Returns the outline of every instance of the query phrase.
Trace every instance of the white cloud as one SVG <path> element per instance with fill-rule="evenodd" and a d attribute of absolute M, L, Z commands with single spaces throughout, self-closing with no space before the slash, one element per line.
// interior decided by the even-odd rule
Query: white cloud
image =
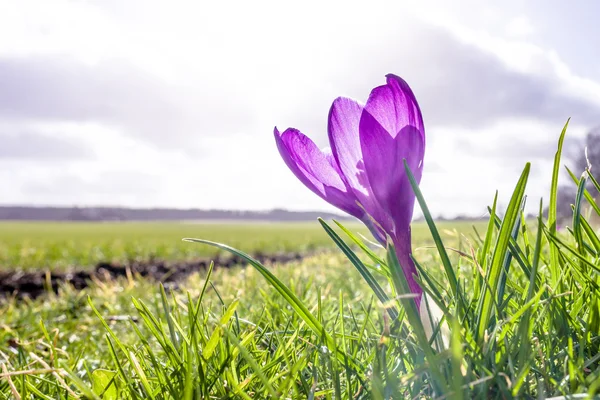
<path fill-rule="evenodd" d="M 284 207 L 295 209 L 332 209 L 295 180 L 277 154 L 271 133 L 274 125 L 296 127 L 326 146 L 326 117 L 332 99 L 343 94 L 365 101 L 371 88 L 383 83 L 383 75 L 391 71 L 404 76 L 414 88 L 424 112 L 428 138 L 423 188 L 434 213 L 480 215 L 498 188 L 509 195 L 525 161 L 533 159 L 536 176 L 531 185 L 531 196 L 544 196 L 548 181 L 548 155 L 566 118 L 572 115 L 576 133 L 580 137 L 597 118 L 600 106 L 600 82 L 579 73 L 558 50 L 539 40 L 545 17 L 520 6 L 501 8 L 496 3 L 461 0 L 462 7 L 435 0 L 418 3 L 377 0 L 369 5 L 356 1 L 306 2 L 295 4 L 272 1 L 201 2 L 184 0 L 169 2 L 100 0 L 87 2 L 26 0 L 19 2 L 4 2 L 0 20 L 0 126 L 10 126 L 10 137 L 35 141 L 34 132 L 91 150 L 93 156 L 50 163 L 28 157 L 0 161 L 0 178 L 9 185 L 0 188 L 2 203 L 102 204 L 253 209 Z"/>
<path fill-rule="evenodd" d="M 532 23 L 529 18 L 523 15 L 520 15 L 510 20 L 507 24 L 505 29 L 507 36 L 511 37 L 520 38 L 525 38 L 532 35 L 536 31 Z"/>

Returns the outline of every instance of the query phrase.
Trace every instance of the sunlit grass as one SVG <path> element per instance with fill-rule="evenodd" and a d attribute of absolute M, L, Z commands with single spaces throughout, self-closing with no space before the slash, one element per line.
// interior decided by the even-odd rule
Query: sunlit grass
<path fill-rule="evenodd" d="M 205 377 L 201 386 L 193 391 L 223 397 L 239 390 L 261 397 L 269 395 L 262 379 L 240 353 L 238 340 L 257 365 L 265 368 L 264 375 L 278 392 L 283 384 L 290 393 L 326 393 L 331 390 L 326 383 L 332 375 L 328 353 L 323 353 L 319 337 L 310 333 L 275 290 L 265 284 L 259 273 L 250 268 L 213 270 L 209 285 L 205 288 L 206 273 L 191 277 L 180 290 L 171 293 L 167 299 L 172 317 L 176 322 L 180 345 L 191 339 L 189 329 L 193 330 L 198 348 L 187 348 L 194 352 L 192 364 L 203 363 Z M 43 368 L 32 355 L 51 361 L 54 367 L 70 371 L 91 386 L 94 370 L 106 369 L 114 372 L 118 370 L 111 355 L 105 328 L 91 309 L 92 303 L 115 336 L 108 336 L 118 359 L 134 354 L 147 375 L 149 385 L 153 388 L 167 384 L 155 374 L 167 373 L 178 394 L 169 398 L 182 398 L 184 378 L 182 369 L 177 372 L 167 348 L 161 347 L 142 319 L 151 317 L 160 319 L 159 330 L 165 329 L 165 340 L 171 341 L 160 292 L 157 285 L 141 280 L 128 281 L 124 279 L 77 292 L 66 287 L 57 295 L 26 303 L 12 301 L 2 306 L 2 323 L 0 327 L 0 350 L 8 359 L 8 371 L 33 370 L 31 374 L 11 376 L 12 383 L 23 393 L 34 394 L 36 389 L 52 397 L 65 390 L 50 376 L 34 372 Z M 323 304 L 313 310 L 328 329 L 340 329 L 342 320 L 349 331 L 346 346 L 356 352 L 356 358 L 367 359 L 376 347 L 383 327 L 383 309 L 374 299 L 355 271 L 347 266 L 342 256 L 336 253 L 326 253 L 283 267 L 274 268 L 273 272 L 291 286 L 300 299 L 308 304 Z M 118 377 L 118 398 L 132 396 L 132 392 L 139 391 L 138 396 L 144 397 L 145 390 L 139 382 L 130 387 Z M 223 324 L 232 338 L 221 332 L 211 355 L 207 354 L 206 345 Z M 196 312 L 200 293 L 206 289 L 199 310 L 200 314 L 195 328 L 188 327 L 190 314 Z M 152 361 L 147 357 L 158 357 L 166 370 L 150 371 Z M 121 366 L 127 374 L 138 376 L 129 358 Z M 10 388 L 6 379 L 0 379 L 0 392 L 10 397 Z M 221 318 L 234 303 L 236 314 L 229 314 L 227 321 Z M 304 383 L 296 381 L 296 373 L 301 373 Z M 138 310 L 131 301 L 132 297 L 136 299 Z M 317 357 L 318 366 L 310 367 Z M 343 313 L 337 308 L 343 303 Z M 143 340 L 135 333 L 139 329 Z M 301 371 L 307 367 L 314 372 Z M 200 378 L 194 374 L 194 383 Z M 140 315 L 138 309 L 146 310 Z"/>
<path fill-rule="evenodd" d="M 200 257 L 212 257 L 223 253 L 211 247 L 192 246 L 180 240 L 185 237 L 205 237 L 243 249 L 249 253 L 306 252 L 325 247 L 332 248 L 333 244 L 315 221 L 298 223 L 180 223 L 174 222 L 152 223 L 115 223 L 43 222 L 0 222 L 0 268 L 55 269 L 92 266 L 99 262 L 127 262 L 131 260 L 145 260 L 156 258 L 171 261 L 189 260 Z M 473 222 L 446 222 L 441 224 L 441 228 L 457 232 L 447 232 L 458 239 L 458 233 L 471 233 Z M 413 229 L 416 244 L 424 246 L 432 244 L 426 226 L 422 223 L 416 223 Z M 360 223 L 348 223 L 349 228 L 367 235 L 367 231 Z M 486 224 L 480 222 L 473 224 L 481 229 Z"/>

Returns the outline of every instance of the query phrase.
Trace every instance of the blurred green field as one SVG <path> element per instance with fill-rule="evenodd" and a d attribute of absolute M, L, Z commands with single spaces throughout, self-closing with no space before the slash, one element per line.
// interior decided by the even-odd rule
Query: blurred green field
<path fill-rule="evenodd" d="M 33 269 L 38 268 L 61 269 L 77 266 L 92 266 L 99 262 L 125 262 L 129 260 L 145 260 L 156 258 L 171 261 L 180 261 L 220 254 L 214 248 L 182 242 L 181 238 L 190 237 L 203 238 L 227 244 L 250 253 L 303 252 L 333 246 L 318 221 L 295 223 L 215 222 L 188 223 L 172 222 L 146 223 L 133 222 L 121 223 L 40 222 L 0 222 L 0 268 L 12 268 Z M 483 232 L 485 228 L 481 222 L 441 222 L 438 226 L 444 235 L 458 237 L 457 233 L 472 235 L 474 225 L 479 232 Z M 432 244 L 427 226 L 423 223 L 414 223 L 413 228 L 413 242 L 416 248 Z M 346 224 L 351 230 L 369 234 L 362 224 L 352 222 Z M 453 240 L 447 243 L 452 246 Z"/>

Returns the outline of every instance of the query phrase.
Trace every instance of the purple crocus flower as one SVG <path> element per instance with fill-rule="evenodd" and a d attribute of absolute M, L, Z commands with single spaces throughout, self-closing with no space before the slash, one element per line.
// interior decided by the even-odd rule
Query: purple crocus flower
<path fill-rule="evenodd" d="M 395 246 L 399 260 L 412 292 L 418 295 L 415 301 L 419 307 L 422 290 L 412 276 L 417 272 L 411 257 L 411 233 L 410 224 L 412 219 L 415 197 L 403 165 L 404 158 L 419 183 L 421 178 L 425 145 L 425 134 L 421 112 L 413 92 L 405 81 L 397 76 L 390 74 L 386 76 L 387 84 L 373 89 L 365 105 L 344 97 L 335 99 L 329 113 L 328 133 L 331 150 L 321 150 L 306 136 L 296 129 L 290 127 L 281 133 L 275 128 L 275 138 L 280 154 L 289 168 L 307 187 L 331 204 L 364 222 L 379 242 L 386 246 L 386 235 L 390 236 Z"/>

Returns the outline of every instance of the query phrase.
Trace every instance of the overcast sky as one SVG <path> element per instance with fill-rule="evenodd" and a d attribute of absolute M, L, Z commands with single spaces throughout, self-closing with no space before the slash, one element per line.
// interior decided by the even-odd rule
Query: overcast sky
<path fill-rule="evenodd" d="M 548 192 L 552 159 L 560 130 L 568 117 L 572 117 L 568 143 L 574 143 L 600 122 L 600 2 L 592 0 L 566 2 L 561 0 L 455 1 L 264 1 L 37 0 L 0 0 L 0 204 L 105 205 L 254 209 L 333 210 L 296 180 L 280 158 L 273 139 L 273 128 L 295 127 L 326 147 L 327 114 L 333 98 L 342 95 L 364 102 L 373 87 L 383 84 L 387 73 L 399 74 L 411 85 L 423 110 L 427 139 L 422 189 L 433 213 L 449 216 L 459 214 L 482 215 L 497 189 L 506 203 L 526 161 L 531 161 L 530 203 L 535 203 Z"/>

